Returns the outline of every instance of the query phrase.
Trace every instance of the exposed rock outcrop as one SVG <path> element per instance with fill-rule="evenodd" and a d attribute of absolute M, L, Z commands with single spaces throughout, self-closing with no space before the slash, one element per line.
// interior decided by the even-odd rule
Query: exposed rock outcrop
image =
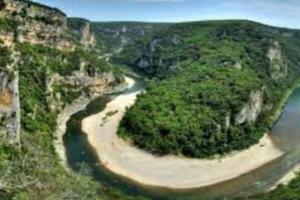
<path fill-rule="evenodd" d="M 228 130 L 231 124 L 231 116 L 229 113 L 225 118 L 225 130 Z"/>
<path fill-rule="evenodd" d="M 75 49 L 75 45 L 72 41 L 67 39 L 64 37 L 65 31 L 62 27 L 44 24 L 45 23 L 28 22 L 28 21 L 23 25 L 18 27 L 18 30 L 17 41 L 22 43 L 27 42 L 31 44 L 35 44 L 46 45 L 48 46 L 57 48 L 61 50 L 69 50 L 71 51 Z"/>
<path fill-rule="evenodd" d="M 20 108 L 19 85 L 19 73 L 16 67 L 17 62 L 18 64 L 19 58 L 15 52 L 12 56 L 13 58 L 13 63 L 5 68 L 7 68 L 6 72 L 1 71 L 0 74 L 0 118 L 1 122 L 0 127 L 0 136 L 6 138 L 10 143 L 15 144 L 20 144 L 20 125 L 21 127 L 20 120 Z"/>
<path fill-rule="evenodd" d="M 4 46 L 11 47 L 13 45 L 14 41 L 14 33 L 10 32 L 6 32 L 2 31 L 2 33 L 0 30 L 0 41 L 2 41 L 4 45 Z"/>
<path fill-rule="evenodd" d="M 71 92 L 79 96 L 83 96 L 91 98 L 104 94 L 108 94 L 117 92 L 124 89 L 125 85 L 123 85 L 123 79 L 115 76 L 113 73 L 98 73 L 91 76 L 85 71 L 75 71 L 72 75 L 68 76 L 61 76 L 57 74 L 50 75 L 47 81 L 47 85 L 48 87 L 47 92 L 48 96 L 47 98 L 49 105 L 50 110 L 54 112 L 61 111 L 68 102 L 63 102 L 61 93 Z M 58 90 L 55 88 L 62 88 L 62 90 Z"/>
<path fill-rule="evenodd" d="M 276 80 L 280 78 L 286 77 L 288 70 L 287 66 L 284 65 L 282 58 L 281 48 L 278 42 L 276 40 L 271 47 L 269 49 L 267 56 L 269 58 L 270 62 L 270 75 L 272 79 Z"/>
<path fill-rule="evenodd" d="M 14 53 L 11 54 L 12 62 L 4 66 L 0 66 L 0 136 L 8 138 L 11 143 L 20 143 L 20 128 L 21 124 L 19 88 L 19 73 L 18 69 L 20 57 L 15 48 L 15 43 L 28 43 L 31 45 L 41 45 L 65 51 L 72 51 L 77 47 L 89 47 L 95 45 L 95 37 L 91 31 L 90 24 L 86 23 L 80 30 L 81 37 L 81 41 L 76 41 L 71 33 L 67 24 L 67 16 L 59 10 L 28 1 L 16 0 L 4 0 L 0 6 L 0 15 L 9 26 L 0 27 L 0 43 Z M 68 76 L 62 76 L 50 73 L 47 81 L 48 87 L 47 91 L 49 106 L 53 112 L 59 111 L 72 100 L 80 96 L 90 98 L 94 96 L 117 91 L 122 88 L 122 78 L 118 77 L 111 73 L 94 72 L 91 74 L 84 70 L 86 64 L 82 63 L 81 69 Z M 34 112 L 31 119 L 36 117 Z"/>
<path fill-rule="evenodd" d="M 242 63 L 240 62 L 236 62 L 238 63 L 234 64 L 233 68 L 240 70 L 242 69 Z"/>
<path fill-rule="evenodd" d="M 23 18 L 25 17 L 33 19 L 42 20 L 46 22 L 64 27 L 66 27 L 67 21 L 67 19 L 66 14 L 55 8 L 52 8 L 47 6 L 32 2 L 20 0 L 3 0 L 2 12 L 3 12 L 7 15 L 11 15 L 15 18 Z"/>
<path fill-rule="evenodd" d="M 88 22 L 86 22 L 84 26 L 82 28 L 80 32 L 81 32 L 81 42 L 86 48 L 90 47 L 94 47 L 96 44 L 96 40 L 94 35 L 91 31 L 90 23 Z"/>
<path fill-rule="evenodd" d="M 92 29 L 97 39 L 101 39 L 101 45 L 106 53 L 110 53 L 119 54 L 127 49 L 128 45 L 135 44 L 135 40 L 138 38 L 142 38 L 144 39 L 151 35 L 154 31 L 160 27 L 158 26 L 153 26 L 153 24 L 141 23 L 123 23 L 114 23 L 110 24 L 104 23 L 92 23 Z M 100 43 L 100 41 L 97 42 Z"/>
<path fill-rule="evenodd" d="M 85 19 L 77 18 L 69 18 L 68 21 L 68 26 L 69 30 L 71 30 L 73 34 L 83 47 L 87 48 L 86 49 L 95 47 L 97 43 L 94 33 L 91 26 L 91 22 Z"/>
<path fill-rule="evenodd" d="M 57 48 L 61 50 L 71 51 L 75 49 L 75 42 L 71 38 L 68 33 L 67 26 L 67 18 L 65 14 L 57 9 L 45 6 L 35 3 L 27 1 L 15 0 L 5 0 L 4 5 L 0 11 L 0 15 L 7 18 L 11 18 L 18 22 L 18 26 L 16 27 L 15 33 L 1 31 L 0 36 L 10 46 L 14 37 L 17 41 L 22 43 L 27 42 L 31 44 L 40 44 L 49 46 Z"/>
<path fill-rule="evenodd" d="M 166 58 L 160 55 L 162 50 L 163 49 L 165 44 L 171 45 L 172 46 L 176 46 L 180 44 L 180 40 L 175 34 L 175 36 L 164 38 L 156 38 L 151 41 L 148 46 L 143 55 L 137 62 L 137 66 L 142 70 L 147 73 L 151 74 L 154 73 L 158 73 L 158 71 L 152 71 L 155 70 L 171 72 L 176 72 L 180 70 L 180 68 L 178 65 L 179 61 L 178 57 L 174 55 L 174 57 Z"/>
<path fill-rule="evenodd" d="M 239 125 L 245 123 L 245 122 L 249 122 L 252 123 L 256 121 L 258 117 L 262 110 L 263 106 L 263 90 L 253 90 L 250 95 L 248 103 L 245 105 L 243 107 L 236 117 L 235 120 L 235 124 Z"/>

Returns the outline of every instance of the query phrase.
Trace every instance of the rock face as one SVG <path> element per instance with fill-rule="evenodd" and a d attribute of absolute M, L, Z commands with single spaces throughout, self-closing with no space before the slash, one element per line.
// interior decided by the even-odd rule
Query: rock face
<path fill-rule="evenodd" d="M 157 73 L 157 71 L 152 71 L 156 69 L 165 72 L 176 72 L 180 70 L 180 67 L 178 66 L 179 60 L 180 59 L 176 56 L 168 58 L 164 58 L 161 54 L 160 56 L 162 50 L 166 44 L 170 45 L 171 46 L 176 46 L 180 45 L 180 40 L 175 34 L 174 36 L 166 38 L 156 38 L 152 40 L 149 44 L 142 57 L 137 61 L 137 65 L 139 68 L 147 73 Z"/>
<path fill-rule="evenodd" d="M 105 23 L 93 23 L 92 25 L 92 29 L 97 39 L 101 39 L 101 41 L 103 48 L 106 52 L 107 53 L 113 53 L 118 54 L 122 52 L 123 51 L 125 51 L 128 46 L 129 45 L 134 44 L 135 39 L 139 38 L 143 38 L 144 39 L 151 35 L 156 29 L 160 29 L 160 27 L 158 26 L 153 26 L 153 24 L 141 23 L 129 23 L 123 22 L 125 23 L 113 23 L 109 24 Z M 100 42 L 99 40 L 98 43 Z"/>
<path fill-rule="evenodd" d="M 10 143 L 15 144 L 20 144 L 20 108 L 19 85 L 19 71 L 14 69 L 19 59 L 17 55 L 13 54 L 14 61 L 10 66 L 6 66 L 8 72 L 0 71 L 0 118 L 1 122 L 0 127 L 0 138 L 3 137 L 7 139 Z"/>
<path fill-rule="evenodd" d="M 14 39 L 14 33 L 10 32 L 3 32 L 5 31 L 1 32 L 0 30 L 0 39 L 4 44 L 4 46 L 11 47 L 13 45 Z"/>
<path fill-rule="evenodd" d="M 39 4 L 36 3 L 19 0 L 3 0 L 3 4 L 2 8 L 5 13 L 11 15 L 15 17 L 25 17 L 25 16 L 33 19 L 44 20 L 45 22 L 57 25 L 64 27 L 66 27 L 67 22 L 67 18 L 65 14 L 59 10 L 55 8 L 53 8 Z"/>
<path fill-rule="evenodd" d="M 248 103 L 244 106 L 235 118 L 235 124 L 239 125 L 248 122 L 252 123 L 256 121 L 263 108 L 264 105 L 263 98 L 264 89 L 260 90 L 255 90 L 251 91 L 251 92 Z M 272 45 L 270 46 L 267 54 L 267 58 L 268 58 L 270 62 L 269 71 L 271 79 L 276 80 L 286 77 L 288 73 L 288 68 L 284 64 L 280 45 L 278 41 L 274 41 Z"/>
<path fill-rule="evenodd" d="M 18 69 L 20 58 L 19 54 L 16 50 L 15 45 L 16 42 L 27 42 L 31 44 L 39 44 L 57 48 L 63 50 L 70 50 L 74 49 L 75 45 L 73 42 L 65 38 L 66 26 L 66 15 L 58 10 L 27 1 L 11 0 L 1 1 L 0 10 L 0 17 L 4 19 L 16 21 L 19 22 L 9 28 L 1 27 L 0 32 L 0 36 L 1 48 L 4 47 L 9 49 L 11 53 L 11 62 L 0 67 L 0 137 L 6 139 L 13 144 L 20 144 L 20 128 L 21 124 L 19 88 L 19 73 Z"/>
<path fill-rule="evenodd" d="M 92 30 L 91 26 L 91 22 L 85 19 L 77 18 L 69 18 L 67 23 L 69 30 L 71 30 L 74 36 L 75 34 L 76 38 L 82 45 L 84 47 L 87 49 L 95 47 L 97 43 L 94 33 Z"/>
<path fill-rule="evenodd" d="M 91 76 L 86 72 L 82 70 L 83 71 L 75 71 L 72 75 L 63 77 L 58 74 L 54 74 L 50 76 L 47 81 L 48 88 L 46 93 L 48 94 L 47 99 L 49 106 L 50 110 L 54 112 L 58 112 L 62 110 L 66 106 L 66 102 L 62 102 L 62 96 L 61 92 L 71 92 L 76 93 L 80 96 L 91 98 L 104 94 L 114 93 L 124 89 L 125 85 L 119 84 L 123 82 L 122 78 L 118 78 L 112 73 L 98 73 Z M 63 85 L 63 91 L 54 90 L 59 87 Z"/>
<path fill-rule="evenodd" d="M 94 35 L 91 31 L 90 23 L 88 22 L 86 22 L 84 26 L 82 28 L 80 32 L 81 32 L 81 42 L 86 48 L 90 47 L 94 47 L 96 44 L 96 40 Z"/>
<path fill-rule="evenodd" d="M 80 30 L 81 41 L 76 41 L 67 25 L 67 16 L 59 10 L 28 1 L 18 0 L 2 0 L 0 3 L 0 17 L 9 22 L 18 22 L 10 27 L 0 26 L 0 47 L 4 46 L 11 51 L 11 62 L 0 67 L 0 139 L 7 138 L 12 144 L 20 144 L 21 108 L 20 108 L 19 85 L 19 74 L 18 67 L 22 67 L 19 52 L 17 52 L 16 43 L 28 43 L 31 45 L 41 45 L 58 49 L 62 51 L 72 51 L 77 47 L 86 48 L 95 46 L 96 42 L 89 23 L 85 23 Z M 108 93 L 124 89 L 122 78 L 116 76 L 112 73 L 104 73 L 98 72 L 90 73 L 84 69 L 86 64 L 82 63 L 81 69 L 68 76 L 62 76 L 55 74 L 49 72 L 49 76 L 46 81 L 48 86 L 47 91 L 49 107 L 55 112 L 60 111 L 66 104 L 65 96 L 69 94 L 68 100 L 72 99 L 78 96 L 90 97 L 101 94 Z"/>
<path fill-rule="evenodd" d="M 23 26 L 19 26 L 17 31 L 18 33 L 17 37 L 17 41 L 22 43 L 27 42 L 31 44 L 36 44 L 45 45 L 57 48 L 61 50 L 72 51 L 75 49 L 75 45 L 73 41 L 68 40 L 63 37 L 65 30 L 62 29 L 62 27 L 33 22 L 26 22 Z"/>
<path fill-rule="evenodd" d="M 0 11 L 0 15 L 5 17 L 9 17 L 20 22 L 20 24 L 16 28 L 16 35 L 12 37 L 13 33 L 11 32 L 7 33 L 0 32 L 0 37 L 9 44 L 14 37 L 16 38 L 17 42 L 27 42 L 33 44 L 41 44 L 57 48 L 61 50 L 74 50 L 75 46 L 74 41 L 67 37 L 67 19 L 66 15 L 57 9 L 30 2 L 18 0 L 4 0 L 2 8 Z"/>
<path fill-rule="evenodd" d="M 288 70 L 287 66 L 284 65 L 282 58 L 281 48 L 278 42 L 276 40 L 271 47 L 269 49 L 267 56 L 269 58 L 270 62 L 270 75 L 272 79 L 276 80 L 287 76 Z"/>
<path fill-rule="evenodd" d="M 263 104 L 263 90 L 253 90 L 250 95 L 248 103 L 245 105 L 244 106 L 240 112 L 236 117 L 235 120 L 235 124 L 239 125 L 242 124 L 246 122 L 248 122 L 252 123 L 256 121 L 258 117 L 262 110 Z"/>

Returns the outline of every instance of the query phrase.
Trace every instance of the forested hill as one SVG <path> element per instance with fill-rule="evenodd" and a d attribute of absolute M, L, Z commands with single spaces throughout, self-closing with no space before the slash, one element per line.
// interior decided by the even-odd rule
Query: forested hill
<path fill-rule="evenodd" d="M 286 93 L 293 85 L 298 78 L 300 70 L 300 31 L 282 28 L 273 27 L 250 21 L 233 20 L 229 21 L 213 21 L 171 24 L 159 24 L 137 23 L 140 26 L 132 26 L 136 23 L 91 23 L 96 38 L 104 44 L 108 44 L 107 53 L 112 54 L 111 62 L 127 65 L 153 79 L 147 86 L 147 92 L 139 96 L 135 106 L 129 109 L 119 129 L 120 135 L 132 141 L 140 147 L 157 154 L 182 154 L 193 157 L 205 157 L 217 154 L 223 154 L 229 151 L 243 149 L 252 144 L 256 143 L 261 137 L 273 124 L 276 119 L 275 113 L 281 106 L 281 101 Z M 287 186 L 281 186 L 274 191 L 251 198 L 257 200 L 297 199 L 300 195 L 299 176 Z M 146 25 L 155 27 L 147 30 Z"/>
<path fill-rule="evenodd" d="M 96 22 L 91 22 L 91 29 L 97 42 L 98 48 L 105 52 L 104 57 L 114 63 L 126 65 L 152 79 L 147 87 L 147 92 L 140 96 L 136 104 L 127 113 L 120 127 L 119 133 L 124 137 L 130 139 L 138 146 L 157 154 L 181 154 L 192 157 L 205 157 L 237 150 L 244 149 L 257 142 L 268 129 L 272 126 L 275 119 L 274 114 L 278 109 L 285 92 L 293 85 L 299 74 L 299 54 L 300 36 L 298 30 L 273 27 L 254 22 L 242 20 L 229 20 L 227 21 L 212 21 L 181 23 L 161 23 L 115 22 L 110 23 Z M 79 29 L 80 25 L 85 23 L 84 19 L 70 18 L 69 25 L 74 29 Z"/>
<path fill-rule="evenodd" d="M 147 75 L 158 79 L 149 83 L 145 94 L 140 95 L 135 105 L 126 113 L 119 130 L 120 135 L 131 140 L 140 147 L 157 154 L 181 154 L 191 157 L 205 157 L 237 150 L 242 150 L 257 142 L 268 129 L 273 125 L 274 119 L 273 115 L 277 110 L 280 102 L 285 93 L 299 76 L 299 63 L 300 55 L 297 49 L 300 45 L 299 31 L 271 27 L 248 21 L 212 21 L 175 24 L 170 25 L 159 32 L 155 32 L 144 46 L 138 41 L 127 46 L 124 51 L 115 55 L 115 60 L 132 66 L 137 70 Z M 136 49 L 143 49 L 137 54 L 131 54 Z"/>
<path fill-rule="evenodd" d="M 300 36 L 298 31 L 271 27 L 247 21 L 238 21 L 200 22 L 173 24 L 161 23 L 119 22 L 109 23 L 91 22 L 85 19 L 69 18 L 60 10 L 25 0 L 2 0 L 0 4 L 0 165 L 0 199 L 8 200 L 31 199 L 145 199 L 124 193 L 94 180 L 88 176 L 89 170 L 83 165 L 79 173 L 67 173 L 60 163 L 52 141 L 57 139 L 55 132 L 58 114 L 77 99 L 89 99 L 113 91 L 124 83 L 122 66 L 128 66 L 146 76 L 150 79 L 144 94 L 140 95 L 135 106 L 128 111 L 120 127 L 119 134 L 130 139 L 138 146 L 156 154 L 181 154 L 192 157 L 206 157 L 246 148 L 257 141 L 273 122 L 272 116 L 284 94 L 292 85 L 299 75 L 299 57 Z M 299 196 L 299 181 L 295 180 L 289 187 L 283 187 L 268 195 L 265 199 L 271 199 L 280 195 L 285 199 Z"/>

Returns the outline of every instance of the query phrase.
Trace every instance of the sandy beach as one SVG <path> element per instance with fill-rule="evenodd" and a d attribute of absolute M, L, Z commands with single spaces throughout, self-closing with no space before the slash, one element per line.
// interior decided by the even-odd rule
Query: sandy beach
<path fill-rule="evenodd" d="M 261 139 L 258 144 L 254 145 L 248 149 L 220 159 L 206 160 L 208 159 L 194 159 L 171 156 L 158 157 L 154 156 L 149 153 L 130 145 L 118 137 L 117 133 L 118 125 L 124 115 L 126 108 L 133 105 L 137 95 L 142 91 L 127 91 L 117 97 L 107 104 L 105 109 L 99 113 L 85 118 L 82 122 L 82 129 L 87 134 L 89 143 L 93 146 L 102 164 L 108 169 L 113 172 L 131 179 L 137 182 L 148 185 L 166 187 L 176 189 L 198 188 L 211 185 L 238 177 L 282 156 L 283 152 L 274 146 L 268 134 Z M 135 83 L 133 79 L 126 77 L 129 87 L 132 87 Z M 115 113 L 109 117 L 106 113 Z"/>

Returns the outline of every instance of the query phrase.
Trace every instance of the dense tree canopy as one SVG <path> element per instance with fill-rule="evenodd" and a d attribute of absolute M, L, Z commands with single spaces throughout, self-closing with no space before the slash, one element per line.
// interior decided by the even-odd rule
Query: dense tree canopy
<path fill-rule="evenodd" d="M 288 76 L 276 80 L 271 77 L 272 71 L 272 64 L 268 57 L 268 52 L 275 41 L 280 43 L 281 48 L 291 48 L 292 44 L 287 42 L 292 38 L 283 38 L 281 34 L 286 30 L 275 30 L 269 27 L 249 22 L 232 22 L 193 23 L 181 24 L 172 26 L 153 38 L 144 48 L 144 53 L 140 58 L 136 57 L 135 68 L 151 77 L 159 78 L 149 83 L 145 93 L 139 96 L 135 105 L 128 110 L 120 126 L 119 133 L 123 138 L 130 139 L 135 144 L 142 148 L 161 155 L 170 154 L 181 154 L 192 157 L 205 157 L 237 150 L 244 149 L 257 142 L 273 122 L 271 117 L 277 108 L 284 93 L 291 85 L 298 73 L 298 69 Z M 245 104 L 249 103 L 250 93 L 258 90 L 263 91 L 263 98 L 264 104 L 263 109 L 256 121 L 237 124 L 235 119 Z M 290 71 L 295 70 L 296 64 L 289 61 L 289 49 L 285 52 L 282 52 L 281 61 Z M 147 64 L 141 67 L 140 60 Z M 299 40 L 293 38 L 294 42 Z"/>

